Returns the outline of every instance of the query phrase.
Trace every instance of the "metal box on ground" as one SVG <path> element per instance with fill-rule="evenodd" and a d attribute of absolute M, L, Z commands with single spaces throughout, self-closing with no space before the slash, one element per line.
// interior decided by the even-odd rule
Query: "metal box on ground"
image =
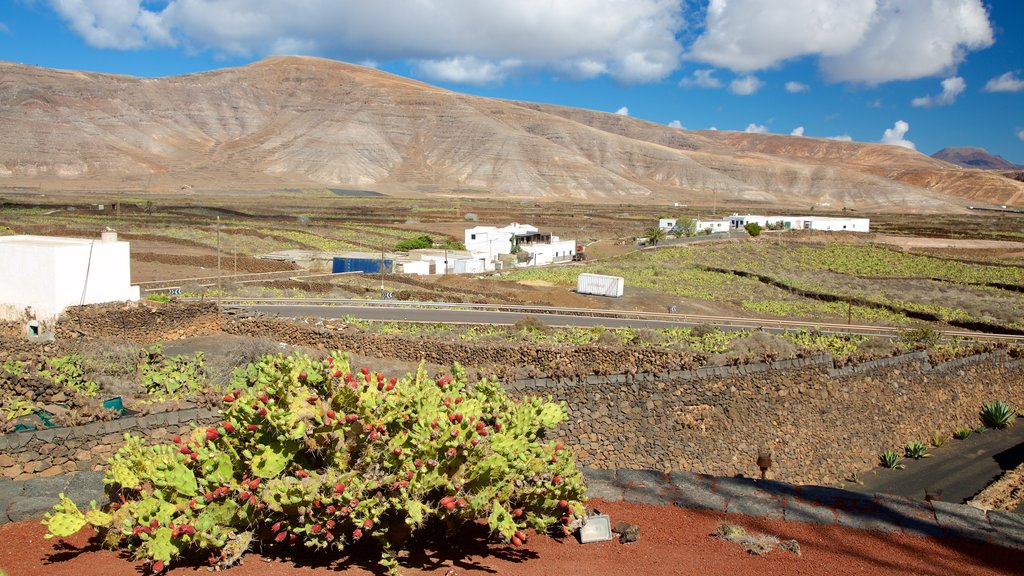
<path fill-rule="evenodd" d="M 583 273 L 578 276 L 577 292 L 581 294 L 589 294 L 613 297 L 622 297 L 624 292 L 624 279 L 620 277 L 587 273 Z"/>

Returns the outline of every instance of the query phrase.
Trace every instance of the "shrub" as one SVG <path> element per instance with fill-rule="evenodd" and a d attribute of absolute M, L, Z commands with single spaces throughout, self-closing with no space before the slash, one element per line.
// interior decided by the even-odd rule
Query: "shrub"
<path fill-rule="evenodd" d="M 433 241 L 431 237 L 424 235 L 416 238 L 404 240 L 397 242 L 394 247 L 395 251 L 404 252 L 416 249 L 431 248 L 433 245 Z"/>
<path fill-rule="evenodd" d="M 902 463 L 901 465 L 902 457 L 894 450 L 885 450 L 880 456 L 880 460 L 881 466 L 891 469 L 896 469 L 903 468 Z"/>
<path fill-rule="evenodd" d="M 44 369 L 39 371 L 39 375 L 58 385 L 87 396 L 93 396 L 99 392 L 100 388 L 98 383 L 88 380 L 85 376 L 85 359 L 79 354 L 74 353 L 63 356 L 45 359 Z"/>
<path fill-rule="evenodd" d="M 203 389 L 207 381 L 203 352 L 197 352 L 191 357 L 182 355 L 167 357 L 162 353 L 162 347 L 155 345 L 141 352 L 139 368 L 143 388 L 152 396 L 161 400 L 193 395 Z"/>
<path fill-rule="evenodd" d="M 1016 409 L 1011 405 L 1001 400 L 984 404 L 980 414 L 982 422 L 986 428 L 999 429 L 1004 429 L 1013 425 L 1016 415 Z"/>
<path fill-rule="evenodd" d="M 944 445 L 944 444 L 947 439 L 945 435 L 937 431 L 932 435 L 931 442 L 932 446 L 938 448 Z"/>
<path fill-rule="evenodd" d="M 922 442 L 914 440 L 908 443 L 905 448 L 905 456 L 909 458 L 918 459 L 930 456 L 926 445 Z"/>
<path fill-rule="evenodd" d="M 762 228 L 758 223 L 752 222 L 745 225 L 744 224 L 744 228 L 750 236 L 754 237 L 758 236 L 761 232 Z"/>
<path fill-rule="evenodd" d="M 953 434 L 954 438 L 960 440 L 964 440 L 969 437 L 972 433 L 971 428 L 962 426 L 956 429 Z"/>
<path fill-rule="evenodd" d="M 564 406 L 532 397 L 519 402 L 508 398 L 499 384 L 485 380 L 469 388 L 464 370 L 455 365 L 450 376 L 429 379 L 423 368 L 400 381 L 366 369 L 352 374 L 346 358 L 337 354 L 319 362 L 304 356 L 269 356 L 237 372 L 225 397 L 220 425 L 199 428 L 172 443 L 148 445 L 131 434 L 109 463 L 104 480 L 113 503 L 106 512 L 93 506 L 84 513 L 65 497 L 44 520 L 49 537 L 68 537 L 88 524 L 96 527 L 107 545 L 131 549 L 157 573 L 184 555 L 207 557 L 218 567 L 234 564 L 254 541 L 267 548 L 295 546 L 342 551 L 362 539 L 374 539 L 381 549 L 381 565 L 396 572 L 395 554 L 413 532 L 434 521 L 449 527 L 483 519 L 498 538 L 521 546 L 527 526 L 541 531 L 555 525 L 566 534 L 572 520 L 583 515 L 584 486 L 572 455 L 546 434 L 566 417 Z"/>

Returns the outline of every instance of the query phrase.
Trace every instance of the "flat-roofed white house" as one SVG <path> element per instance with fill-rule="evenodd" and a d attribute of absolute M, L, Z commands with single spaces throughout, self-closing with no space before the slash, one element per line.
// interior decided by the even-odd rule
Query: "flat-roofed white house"
<path fill-rule="evenodd" d="M 857 218 L 814 216 L 781 216 L 745 215 L 733 214 L 718 221 L 700 221 L 697 226 L 698 230 L 709 228 L 714 232 L 743 228 L 746 224 L 755 223 L 762 227 L 779 226 L 787 230 L 812 230 L 829 231 L 870 232 L 870 218 Z M 723 229 L 723 221 L 727 227 Z"/>
<path fill-rule="evenodd" d="M 53 320 L 68 306 L 139 300 L 139 287 L 130 284 L 130 250 L 128 242 L 116 240 L 116 233 L 107 232 L 100 238 L 92 239 L 18 235 L 0 237 L 0 319 L 7 320 L 34 319 L 41 321 Z"/>
<path fill-rule="evenodd" d="M 521 251 L 527 256 L 516 264 L 522 266 L 544 265 L 562 261 L 571 261 L 576 251 L 576 240 L 562 240 L 557 236 L 542 233 L 534 226 L 516 223 L 504 227 L 478 226 L 465 230 L 464 243 L 468 251 L 472 252 L 474 257 L 484 261 L 485 270 L 494 270 L 496 261 L 502 256 L 511 254 L 515 251 Z"/>

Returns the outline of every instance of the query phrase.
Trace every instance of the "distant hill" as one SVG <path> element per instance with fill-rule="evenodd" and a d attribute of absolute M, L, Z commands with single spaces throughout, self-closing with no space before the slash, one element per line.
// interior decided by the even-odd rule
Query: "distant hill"
<path fill-rule="evenodd" d="M 300 189 L 334 187 L 353 188 L 404 197 L 464 195 L 582 202 L 712 204 L 740 209 L 848 210 L 909 213 L 966 211 L 966 204 L 1024 205 L 1024 184 L 992 172 L 965 170 L 906 148 L 805 137 L 683 130 L 611 113 L 464 95 L 373 69 L 319 58 L 274 57 L 245 66 L 182 76 L 147 78 L 44 69 L 0 61 L 0 187 L 30 187 L 38 189 L 180 191 Z"/>
<path fill-rule="evenodd" d="M 947 147 L 935 153 L 931 157 L 941 160 L 966 168 L 971 168 L 989 170 L 1013 170 L 1024 169 L 1024 166 L 1016 165 L 997 155 L 992 154 L 981 148 L 973 147 Z"/>

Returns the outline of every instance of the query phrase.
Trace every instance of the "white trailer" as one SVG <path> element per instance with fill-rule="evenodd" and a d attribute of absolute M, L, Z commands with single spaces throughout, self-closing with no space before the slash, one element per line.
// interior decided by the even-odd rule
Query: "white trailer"
<path fill-rule="evenodd" d="M 603 275 L 587 273 L 583 273 L 578 275 L 577 293 L 614 297 L 622 297 L 624 292 L 624 278 L 615 276 Z"/>

